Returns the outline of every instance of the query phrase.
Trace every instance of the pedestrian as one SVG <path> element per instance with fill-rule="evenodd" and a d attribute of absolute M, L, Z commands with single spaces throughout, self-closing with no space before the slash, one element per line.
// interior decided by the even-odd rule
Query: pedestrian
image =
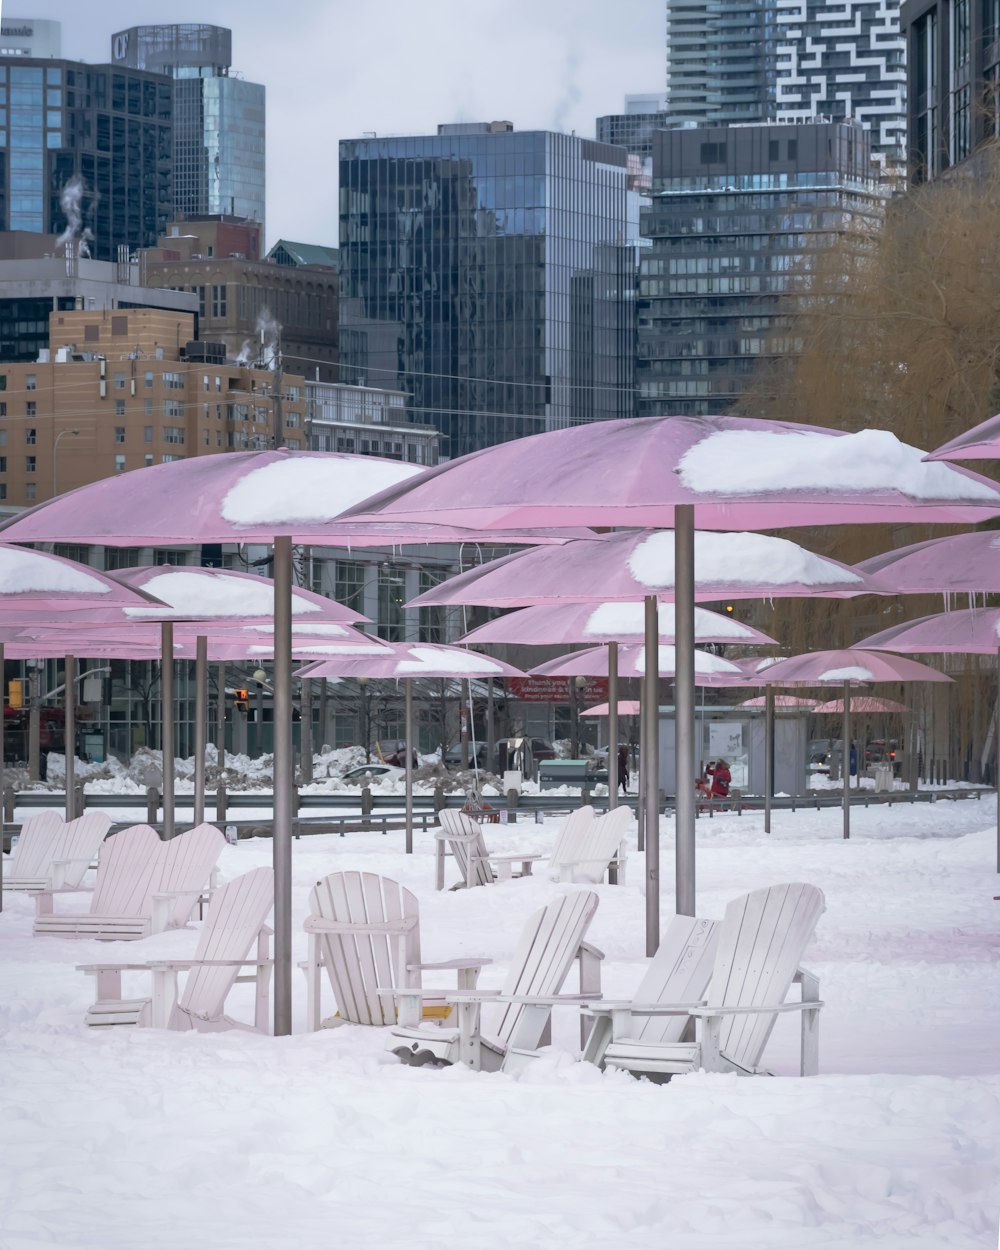
<path fill-rule="evenodd" d="M 617 751 L 619 783 L 624 793 L 628 794 L 629 780 L 629 756 L 627 744 L 621 743 L 618 747 Z"/>
<path fill-rule="evenodd" d="M 705 768 L 706 778 L 710 783 L 710 795 L 713 799 L 718 798 L 724 799 L 728 798 L 731 781 L 731 773 L 727 762 L 720 758 Z"/>

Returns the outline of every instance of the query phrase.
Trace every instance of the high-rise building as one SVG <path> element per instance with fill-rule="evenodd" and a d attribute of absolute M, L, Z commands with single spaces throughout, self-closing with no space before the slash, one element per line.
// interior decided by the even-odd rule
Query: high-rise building
<path fill-rule="evenodd" d="M 516 132 L 507 121 L 441 126 L 435 136 L 350 139 L 340 143 L 340 380 L 405 391 L 409 398 L 409 415 L 442 431 L 442 455 L 453 456 L 512 438 L 585 421 L 633 415 L 633 248 L 629 246 L 626 150 L 574 136 L 545 132 Z"/>
<path fill-rule="evenodd" d="M 900 29 L 900 0 L 777 0 L 777 50 L 776 121 L 793 122 L 825 117 L 831 120 L 853 118 L 871 129 L 873 157 L 890 172 L 900 171 L 905 160 L 906 100 L 905 40 Z"/>
<path fill-rule="evenodd" d="M 1000 134 L 1000 0 L 985 0 L 975 4 L 968 0 L 904 0 L 901 11 L 902 32 L 907 42 L 908 90 L 908 149 L 910 176 L 915 183 L 931 179 L 995 142 Z"/>
<path fill-rule="evenodd" d="M 672 123 L 700 125 L 766 121 L 774 116 L 776 0 L 716 0 L 706 5 L 705 0 L 666 0 L 666 111 Z"/>
<path fill-rule="evenodd" d="M 0 110 L 0 229 L 63 236 L 59 245 L 72 241 L 74 251 L 105 260 L 115 260 L 120 246 L 134 249 L 152 245 L 169 220 L 172 200 L 172 134 L 173 82 L 158 74 L 108 66 L 94 66 L 62 59 L 14 55 L 0 57 L 0 88 L 7 100 Z"/>
<path fill-rule="evenodd" d="M 152 71 L 174 78 L 174 216 L 226 215 L 247 218 L 265 225 L 265 87 L 231 74 L 231 30 L 213 25 L 186 23 L 182 24 L 136 26 L 112 35 L 112 63 Z"/>
<path fill-rule="evenodd" d="M 654 137 L 652 205 L 643 210 L 642 227 L 651 244 L 640 261 L 637 376 L 640 414 L 701 415 L 727 411 L 746 389 L 757 368 L 798 350 L 787 324 L 800 296 L 807 292 L 817 256 L 847 231 L 867 232 L 878 219 L 883 201 L 870 157 L 870 134 L 855 122 L 692 128 L 656 132 Z"/>
<path fill-rule="evenodd" d="M 57 58 L 61 56 L 61 23 L 57 21 L 22 18 L 4 15 L 0 23 L 0 57 L 19 56 L 42 58 Z"/>
<path fill-rule="evenodd" d="M 623 146 L 632 154 L 651 160 L 653 131 L 669 125 L 669 117 L 666 111 L 666 95 L 661 93 L 626 94 L 624 113 L 597 117 L 596 131 L 599 142 Z"/>

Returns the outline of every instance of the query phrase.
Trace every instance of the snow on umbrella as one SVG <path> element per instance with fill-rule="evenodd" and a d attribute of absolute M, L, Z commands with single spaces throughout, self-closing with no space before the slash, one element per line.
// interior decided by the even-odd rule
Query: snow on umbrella
<path fill-rule="evenodd" d="M 608 669 L 608 652 L 603 646 L 569 653 L 543 663 L 528 671 L 534 676 L 606 676 Z M 720 656 L 695 649 L 696 685 L 712 685 L 751 684 L 741 668 Z M 619 672 L 622 677 L 643 677 L 646 673 L 646 647 L 642 645 L 620 647 L 619 655 Z M 676 670 L 676 652 L 674 646 L 660 645 L 657 649 L 657 676 L 672 677 Z"/>
<path fill-rule="evenodd" d="M 836 684 L 842 686 L 844 704 L 842 737 L 845 744 L 850 744 L 850 687 L 858 685 L 883 682 L 909 682 L 918 681 L 951 683 L 950 677 L 926 665 L 900 657 L 854 648 L 812 652 L 779 661 L 761 670 L 760 677 L 765 684 L 818 686 Z M 850 826 L 850 768 L 844 770 L 843 806 L 843 837 L 848 839 Z"/>
<path fill-rule="evenodd" d="M 532 645 L 638 641 L 644 638 L 644 609 L 641 602 L 574 603 L 545 605 L 523 608 L 488 622 L 462 637 L 461 643 L 480 645 L 505 644 Z M 700 608 L 695 608 L 695 641 L 701 643 L 720 643 L 738 645 L 776 645 L 776 640 L 733 617 Z M 675 615 L 673 603 L 660 603 L 658 607 L 658 628 L 661 641 L 672 642 L 675 634 Z"/>
<path fill-rule="evenodd" d="M 406 852 L 412 853 L 412 795 L 413 707 L 412 678 L 444 677 L 453 678 L 523 676 L 523 671 L 499 660 L 457 647 L 435 644 L 388 644 L 388 654 L 360 657 L 346 653 L 319 661 L 299 670 L 297 675 L 301 677 L 400 679 L 404 681 L 406 743 L 405 783 L 406 787 Z"/>
<path fill-rule="evenodd" d="M 943 444 L 926 455 L 926 461 L 976 460 L 995 459 L 1000 458 L 1000 413 L 989 418 L 967 431 Z"/>
<path fill-rule="evenodd" d="M 693 649 L 694 529 L 767 529 L 816 524 L 914 521 L 969 522 L 997 513 L 1000 491 L 996 485 L 963 469 L 922 462 L 922 454 L 886 431 L 866 430 L 854 434 L 807 425 L 722 416 L 637 418 L 572 427 L 506 443 L 441 465 L 413 483 L 392 487 L 348 514 L 356 518 L 424 521 L 432 518 L 487 530 L 506 525 L 675 526 L 679 572 L 677 597 L 684 610 L 678 641 L 682 662 L 676 683 L 678 776 L 689 775 L 695 767 Z M 694 859 L 695 795 L 681 792 L 676 811 L 677 911 L 695 914 Z M 655 950 L 659 936 L 659 874 L 657 841 L 651 838 L 647 861 L 647 951 Z M 658 788 L 654 768 L 648 768 L 644 786 L 649 810 L 655 813 Z M 649 724 L 646 760 L 656 760 L 655 724 Z M 655 644 L 655 617 L 649 612 L 647 645 Z M 652 703 L 654 678 L 649 674 L 646 693 Z"/>

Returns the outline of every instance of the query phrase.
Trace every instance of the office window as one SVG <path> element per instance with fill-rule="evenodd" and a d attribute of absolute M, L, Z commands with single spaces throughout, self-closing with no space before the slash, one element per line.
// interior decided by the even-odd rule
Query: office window
<path fill-rule="evenodd" d="M 7 447 L 7 429 L 0 429 L 0 447 Z"/>
<path fill-rule="evenodd" d="M 104 552 L 105 562 L 104 566 L 106 571 L 113 571 L 119 569 L 138 567 L 140 552 L 139 548 L 115 548 L 107 547 Z"/>
<path fill-rule="evenodd" d="M 161 463 L 170 463 L 184 459 L 184 457 L 179 455 L 166 454 L 161 457 Z"/>
<path fill-rule="evenodd" d="M 25 483 L 24 494 L 25 500 L 28 502 L 36 500 L 37 496 L 37 490 L 35 482 Z"/>
<path fill-rule="evenodd" d="M 36 445 L 37 441 L 37 431 L 35 427 L 28 427 L 25 431 L 25 441 L 27 445 Z"/>
<path fill-rule="evenodd" d="M 125 416 L 125 401 L 120 399 L 115 401 L 115 416 Z"/>
<path fill-rule="evenodd" d="M 119 444 L 124 444 L 126 440 L 126 434 L 125 427 L 121 426 L 115 426 L 115 442 Z"/>
<path fill-rule="evenodd" d="M 225 285 L 217 284 L 212 286 L 212 318 L 224 318 L 227 314 L 227 289 Z"/>
<path fill-rule="evenodd" d="M 126 458 L 124 454 L 116 454 L 114 458 L 114 468 L 116 473 L 125 471 L 126 465 Z"/>
<path fill-rule="evenodd" d="M 167 389 L 184 389 L 184 384 L 183 376 L 180 372 L 167 371 L 162 376 L 163 386 Z"/>
<path fill-rule="evenodd" d="M 154 457 L 152 453 L 144 453 L 144 466 L 151 466 L 154 462 Z"/>
<path fill-rule="evenodd" d="M 25 390 L 33 390 L 37 389 L 37 375 L 31 374 L 27 374 L 25 381 Z"/>
<path fill-rule="evenodd" d="M 126 376 L 124 372 L 115 372 L 114 377 L 114 385 L 115 389 L 125 389 L 126 385 Z"/>
<path fill-rule="evenodd" d="M 154 375 L 152 371 L 146 371 L 144 375 L 144 387 L 150 389 L 153 387 L 154 381 Z"/>
<path fill-rule="evenodd" d="M 378 598 L 377 631 L 379 636 L 387 641 L 398 642 L 405 640 L 405 575 L 403 571 L 392 567 L 380 566 L 378 573 Z"/>
<path fill-rule="evenodd" d="M 6 456 L 0 456 L 0 474 L 6 473 L 7 469 L 7 461 Z"/>
<path fill-rule="evenodd" d="M 7 485 L 4 483 L 0 483 L 0 501 L 3 501 L 7 499 Z"/>
<path fill-rule="evenodd" d="M 37 406 L 36 401 L 26 401 L 26 411 L 25 415 L 28 417 L 33 417 L 37 415 Z"/>
<path fill-rule="evenodd" d="M 28 474 L 34 474 L 37 470 L 37 457 L 34 455 L 30 455 L 25 457 L 25 472 Z"/>
<path fill-rule="evenodd" d="M 356 562 L 337 560 L 335 570 L 335 579 L 334 598 L 342 605 L 360 613 L 364 611 L 365 566 Z"/>
<path fill-rule="evenodd" d="M 163 441 L 169 444 L 183 444 L 185 441 L 185 431 L 183 427 L 173 426 L 164 426 L 162 432 Z"/>

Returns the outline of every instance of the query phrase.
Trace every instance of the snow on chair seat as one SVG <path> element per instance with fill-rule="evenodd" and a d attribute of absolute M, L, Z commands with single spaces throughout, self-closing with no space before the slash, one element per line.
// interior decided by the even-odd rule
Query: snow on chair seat
<path fill-rule="evenodd" d="M 215 892 L 204 920 L 194 955 L 190 960 L 153 960 L 143 963 L 110 963 L 79 965 L 78 969 L 96 977 L 98 999 L 87 1012 L 86 1023 L 92 1026 L 135 1025 L 210 1032 L 233 1027 L 267 1033 L 270 978 L 273 964 L 269 951 L 270 928 L 265 924 L 273 906 L 274 880 L 273 869 L 261 867 L 236 878 Z M 226 999 L 237 982 L 252 982 L 255 987 L 253 1025 L 247 1024 L 224 1014 Z M 152 977 L 152 991 L 149 997 L 123 999 L 121 992 L 122 972 L 144 972 Z M 177 996 L 178 973 L 188 972 L 179 1000 Z"/>
<path fill-rule="evenodd" d="M 755 1074 L 778 1015 L 795 1011 L 801 1014 L 800 1075 L 814 1075 L 818 1070 L 818 1023 L 819 1013 L 818 980 L 798 966 L 824 908 L 823 893 L 812 885 L 790 883 L 757 890 L 731 901 L 717 930 L 717 948 L 705 1003 L 654 1001 L 600 1005 L 610 1013 L 611 1037 L 603 1051 L 604 1065 L 656 1079 L 694 1070 Z M 694 1042 L 681 1041 L 677 1030 L 665 1030 L 659 1040 L 647 1024 L 654 1017 L 676 1017 L 683 1025 L 695 1020 L 699 1038 Z M 801 1001 L 785 1002 L 786 995 L 794 982 L 801 986 Z"/>
<path fill-rule="evenodd" d="M 433 832 L 436 842 L 436 890 L 444 889 L 444 861 L 446 843 L 462 873 L 462 880 L 450 888 L 455 889 L 494 884 L 499 881 L 509 880 L 514 876 L 526 876 L 531 874 L 533 863 L 543 857 L 537 854 L 507 854 L 493 855 L 488 852 L 480 824 L 464 813 L 454 809 L 444 808 L 437 814 L 441 827 Z M 512 870 L 515 863 L 521 863 L 521 874 L 515 874 Z"/>
<path fill-rule="evenodd" d="M 400 1024 L 392 1029 L 385 1047 L 409 1064 L 462 1062 L 474 1069 L 514 1071 L 527 1064 L 549 1040 L 552 1007 L 563 1004 L 577 1007 L 600 998 L 600 962 L 604 955 L 583 940 L 598 905 L 598 895 L 592 891 L 579 891 L 563 896 L 531 915 L 524 925 L 510 963 L 509 973 L 500 991 L 478 990 L 446 992 L 446 1000 L 457 1008 L 457 1027 L 419 1023 L 419 1009 L 426 992 L 406 989 L 398 992 Z M 579 967 L 580 993 L 563 995 L 562 986 L 574 962 Z M 493 1005 L 481 1027 L 480 1012 L 482 1004 Z M 581 1021 L 582 1032 L 589 1028 L 589 1022 Z"/>
<path fill-rule="evenodd" d="M 206 888 L 226 839 L 214 826 L 203 824 L 164 843 L 149 825 L 133 826 L 106 839 L 100 850 L 96 880 L 88 912 L 55 912 L 55 898 L 80 893 L 69 889 L 51 889 L 37 892 L 33 934 L 96 938 L 100 940 L 135 940 L 186 923 Z"/>
<path fill-rule="evenodd" d="M 484 959 L 463 959 L 427 964 L 421 962 L 418 902 L 413 894 L 393 880 L 370 873 L 351 871 L 330 874 L 317 882 L 310 894 L 310 912 L 303 925 L 309 936 L 309 953 L 306 965 L 308 1029 L 321 1028 L 324 970 L 332 988 L 338 1012 L 327 1024 L 351 1023 L 381 1026 L 397 1023 L 397 1003 L 390 991 L 398 987 L 420 988 L 423 970 L 455 970 L 459 989 L 474 989 Z M 443 1018 L 451 1012 L 442 994 L 436 998 L 424 997 L 423 1018 Z"/>

